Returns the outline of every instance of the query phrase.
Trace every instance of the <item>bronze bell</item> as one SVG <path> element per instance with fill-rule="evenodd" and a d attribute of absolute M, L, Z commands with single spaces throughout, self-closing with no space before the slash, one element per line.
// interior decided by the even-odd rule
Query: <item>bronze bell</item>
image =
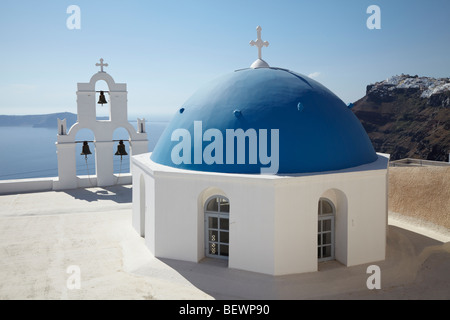
<path fill-rule="evenodd" d="M 88 142 L 84 140 L 82 148 L 82 153 L 81 151 L 80 155 L 85 155 L 86 160 L 87 159 L 87 155 L 90 154 L 92 154 L 89 148 Z"/>
<path fill-rule="evenodd" d="M 116 155 L 120 155 L 122 159 L 123 154 L 124 155 L 128 155 L 128 153 L 126 151 L 125 146 L 122 139 L 121 141 L 120 139 L 118 146 L 117 145 L 117 150 L 115 154 Z"/>
<path fill-rule="evenodd" d="M 98 104 L 107 104 L 107 102 L 103 91 L 100 91 L 100 94 Z"/>

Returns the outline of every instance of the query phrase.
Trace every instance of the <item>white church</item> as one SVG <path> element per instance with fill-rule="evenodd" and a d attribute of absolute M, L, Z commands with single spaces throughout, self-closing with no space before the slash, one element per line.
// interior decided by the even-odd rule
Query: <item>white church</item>
<path fill-rule="evenodd" d="M 387 195 L 389 155 L 376 153 L 362 125 L 347 105 L 328 89 L 311 78 L 287 69 L 272 67 L 260 57 L 262 48 L 268 46 L 268 42 L 261 39 L 261 28 L 257 27 L 257 40 L 249 42 L 258 48 L 258 59 L 248 68 L 236 70 L 214 80 L 194 93 L 179 109 L 160 138 L 152 153 L 144 153 L 131 157 L 133 204 L 132 224 L 145 240 L 146 246 L 156 257 L 198 262 L 205 258 L 227 260 L 228 267 L 272 275 L 281 275 L 317 271 L 321 261 L 336 260 L 346 266 L 350 266 L 384 260 L 386 252 L 387 220 Z"/>

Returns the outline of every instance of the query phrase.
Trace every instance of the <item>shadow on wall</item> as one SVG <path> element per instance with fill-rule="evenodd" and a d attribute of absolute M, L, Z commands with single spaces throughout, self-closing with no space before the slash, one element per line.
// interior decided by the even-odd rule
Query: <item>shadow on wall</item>
<path fill-rule="evenodd" d="M 121 185 L 115 185 L 117 186 L 103 187 L 99 187 L 88 189 L 83 188 L 61 191 L 66 193 L 76 199 L 83 200 L 88 202 L 92 202 L 102 200 L 108 200 L 113 201 L 117 203 L 132 203 L 132 189 Z"/>

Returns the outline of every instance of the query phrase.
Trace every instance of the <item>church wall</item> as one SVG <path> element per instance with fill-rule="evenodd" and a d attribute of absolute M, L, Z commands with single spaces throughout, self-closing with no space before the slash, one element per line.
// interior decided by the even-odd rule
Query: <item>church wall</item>
<path fill-rule="evenodd" d="M 195 187 L 195 182 L 189 179 L 177 179 L 176 177 L 162 176 L 158 173 L 155 178 L 155 198 L 157 199 L 155 205 L 155 221 L 152 229 L 156 228 L 155 235 L 155 256 L 165 258 L 178 259 L 187 261 L 198 262 L 197 243 L 198 239 L 197 206 L 198 188 Z"/>
<path fill-rule="evenodd" d="M 317 271 L 317 241 L 318 201 L 322 196 L 332 201 L 336 208 L 335 225 L 335 259 L 348 266 L 383 260 L 385 256 L 387 213 L 386 178 L 387 170 L 376 170 L 372 171 L 353 172 L 297 177 L 277 182 L 276 193 L 275 232 L 275 275 Z"/>
<path fill-rule="evenodd" d="M 239 269 L 272 274 L 274 270 L 274 219 L 273 215 L 274 207 L 274 200 L 273 181 L 262 179 L 246 178 L 233 175 L 218 175 L 195 172 L 186 173 L 162 172 L 148 158 L 148 154 L 132 157 L 133 189 L 133 227 L 139 233 L 140 193 L 139 176 L 144 173 L 147 202 L 146 225 L 146 244 L 155 257 L 176 259 L 197 262 L 205 257 L 205 233 L 204 204 L 209 197 L 215 195 L 222 195 L 228 198 L 230 202 L 230 246 L 229 267 Z"/>
<path fill-rule="evenodd" d="M 132 226 L 139 234 L 140 228 L 140 185 L 139 187 L 140 180 L 139 180 L 141 175 L 143 174 L 143 170 L 139 167 L 132 164 L 130 169 L 132 173 Z M 146 175 L 144 175 L 144 179 L 147 179 Z"/>
<path fill-rule="evenodd" d="M 274 250 L 275 252 L 274 243 L 275 238 L 274 229 L 274 221 L 275 199 L 273 185 L 273 181 L 263 181 L 251 179 L 229 179 L 230 189 L 230 252 L 229 267 L 232 268 L 264 273 L 273 274 L 275 264 Z"/>
<path fill-rule="evenodd" d="M 113 174 L 113 141 L 98 141 L 98 140 L 94 142 L 95 148 L 95 158 L 96 166 L 97 186 L 110 186 L 114 184 L 115 178 Z"/>
<path fill-rule="evenodd" d="M 385 259 L 386 245 L 387 207 L 387 200 L 386 179 L 387 169 L 379 172 L 373 172 L 373 175 L 362 177 L 349 186 L 349 193 L 353 196 L 349 198 L 348 241 L 348 253 L 347 266 L 355 265 L 383 260 Z"/>
<path fill-rule="evenodd" d="M 183 176 L 157 175 L 156 180 L 156 213 L 155 225 L 157 226 L 155 256 L 197 262 L 205 257 L 205 242 L 204 205 L 211 192 L 204 193 L 205 190 L 222 190 L 213 195 L 225 195 L 230 200 L 230 238 L 229 267 L 234 268 L 266 273 L 273 273 L 273 191 L 267 183 L 257 183 L 240 178 L 229 177 L 216 179 L 212 182 L 211 176 L 200 173 Z M 203 201 L 198 201 L 200 194 Z"/>
<path fill-rule="evenodd" d="M 318 201 L 323 196 L 332 201 L 336 208 L 335 227 L 335 259 L 348 266 L 378 261 L 385 258 L 387 214 L 386 166 L 387 160 L 382 158 L 368 170 L 350 170 L 325 174 L 288 177 L 239 175 L 184 171 L 156 164 L 149 159 L 148 154 L 133 157 L 133 189 L 133 226 L 138 230 L 136 222 L 139 212 L 137 208 L 139 191 L 139 177 L 142 172 L 145 176 L 146 195 L 151 203 L 147 202 L 146 227 L 146 244 L 157 257 L 197 262 L 205 257 L 205 236 L 204 205 L 209 196 L 220 195 L 227 197 L 230 202 L 230 250 L 228 264 L 231 268 L 276 275 L 316 271 L 318 267 L 317 248 Z"/>
<path fill-rule="evenodd" d="M 154 226 L 155 224 L 155 182 L 152 174 L 138 166 L 133 165 L 133 161 L 131 165 L 132 175 L 132 226 L 139 235 L 141 232 L 141 223 L 144 223 L 145 237 L 145 244 L 154 255 L 155 251 L 155 230 Z M 141 176 L 144 180 L 145 190 L 145 218 L 142 222 L 141 215 Z"/>
<path fill-rule="evenodd" d="M 291 181 L 288 183 L 277 183 L 276 191 L 275 230 L 275 275 L 279 275 L 306 272 L 317 271 L 317 206 L 314 200 L 314 195 L 317 193 L 310 183 L 303 182 L 301 178 L 297 178 L 295 182 Z"/>
<path fill-rule="evenodd" d="M 84 123 L 88 123 L 91 121 L 96 119 L 96 112 L 95 108 L 96 104 L 95 97 L 95 92 L 85 92 L 77 91 L 77 122 Z"/>
<path fill-rule="evenodd" d="M 336 260 L 347 266 L 348 261 L 348 198 L 346 194 L 341 190 L 337 189 L 330 189 L 325 192 L 322 196 L 332 201 L 336 209 L 335 234 L 335 256 Z"/>
<path fill-rule="evenodd" d="M 145 243 L 152 253 L 154 253 L 156 249 L 156 235 L 157 230 L 155 229 L 156 213 L 156 184 L 154 179 L 152 175 L 146 174 L 144 171 L 143 175 L 145 187 L 145 216 L 144 221 L 145 239 Z M 136 212 L 140 219 L 141 211 Z M 140 234 L 140 229 L 138 231 Z M 140 186 L 140 180 L 139 183 Z"/>
<path fill-rule="evenodd" d="M 57 143 L 56 145 L 57 149 L 58 171 L 58 180 L 56 184 L 55 182 L 54 189 L 56 190 L 77 188 L 78 186 L 76 178 L 76 160 L 75 155 L 76 151 L 75 144 Z"/>
<path fill-rule="evenodd" d="M 124 92 L 111 92 L 111 107 L 110 105 L 111 111 L 111 118 L 110 116 L 111 121 L 115 121 L 117 120 L 121 121 L 123 119 L 127 119 L 127 93 L 126 91 Z"/>
<path fill-rule="evenodd" d="M 321 197 L 328 196 L 332 200 L 336 208 L 335 229 L 335 259 L 348 266 L 383 260 L 385 256 L 387 213 L 386 209 L 387 199 L 386 181 L 387 169 L 381 170 L 359 171 L 327 175 L 318 175 L 313 178 L 310 187 L 317 185 L 317 194 L 314 199 L 316 203 Z M 317 218 L 317 204 L 314 212 Z"/>

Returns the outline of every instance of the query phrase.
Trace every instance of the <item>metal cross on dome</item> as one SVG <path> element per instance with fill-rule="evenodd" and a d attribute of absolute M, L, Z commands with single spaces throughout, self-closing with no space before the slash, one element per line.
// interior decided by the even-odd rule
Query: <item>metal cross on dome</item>
<path fill-rule="evenodd" d="M 259 26 L 255 29 L 257 30 L 257 39 L 255 42 L 254 40 L 250 41 L 250 45 L 252 46 L 256 46 L 258 49 L 258 57 L 261 61 L 262 60 L 262 56 L 261 51 L 262 47 L 267 47 L 269 46 L 269 42 L 267 41 L 263 41 L 261 38 L 261 32 L 262 28 Z"/>
<path fill-rule="evenodd" d="M 99 72 L 104 72 L 103 67 L 107 67 L 108 65 L 106 62 L 105 64 L 103 63 L 104 59 L 102 58 L 100 58 L 100 63 L 96 63 L 96 66 L 100 66 L 101 67 L 101 71 Z"/>

